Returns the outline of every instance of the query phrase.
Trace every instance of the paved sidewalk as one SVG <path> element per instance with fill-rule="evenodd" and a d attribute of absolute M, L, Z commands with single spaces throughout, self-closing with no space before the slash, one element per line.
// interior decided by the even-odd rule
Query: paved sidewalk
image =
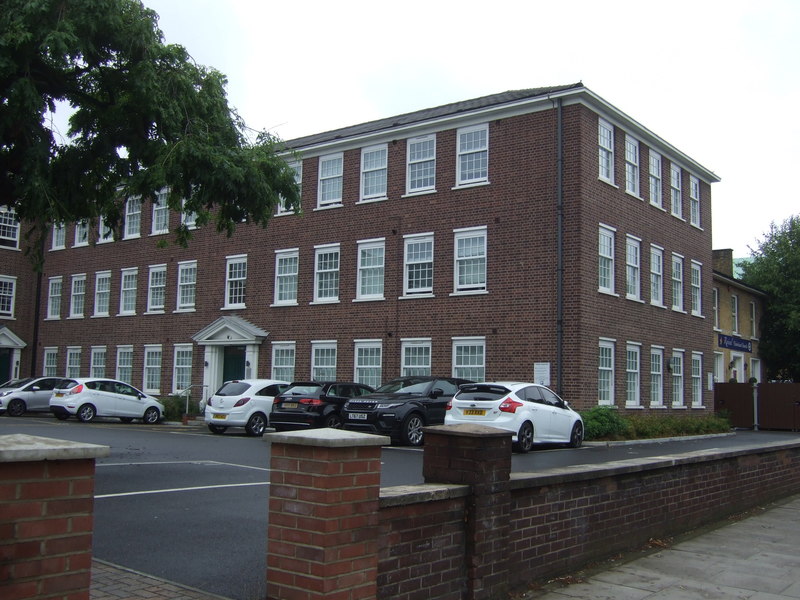
<path fill-rule="evenodd" d="M 680 536 L 672 547 L 642 554 L 630 554 L 619 560 L 606 562 L 593 571 L 560 578 L 541 589 L 518 596 L 519 600 L 557 600 L 576 599 L 599 600 L 784 600 L 800 598 L 800 494 L 753 511 L 747 517 L 716 528 L 706 528 L 697 535 Z"/>
<path fill-rule="evenodd" d="M 222 597 L 148 575 L 96 559 L 92 563 L 92 576 L 90 592 L 90 600 L 227 600 Z"/>

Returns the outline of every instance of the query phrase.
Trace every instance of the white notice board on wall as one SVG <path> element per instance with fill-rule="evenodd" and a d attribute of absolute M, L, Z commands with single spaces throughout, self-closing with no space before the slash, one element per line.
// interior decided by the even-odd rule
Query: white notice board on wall
<path fill-rule="evenodd" d="M 542 362 L 540 363 L 534 363 L 534 382 L 543 385 L 550 387 L 550 362 Z"/>

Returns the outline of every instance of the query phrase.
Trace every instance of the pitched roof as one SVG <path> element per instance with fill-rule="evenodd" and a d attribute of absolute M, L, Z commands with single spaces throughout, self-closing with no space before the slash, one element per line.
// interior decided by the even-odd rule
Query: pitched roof
<path fill-rule="evenodd" d="M 554 93 L 584 87 L 581 82 L 572 84 L 558 86 L 513 90 L 425 109 L 390 117 L 285 141 L 284 145 L 292 150 L 346 138 L 388 130 L 400 126 L 417 123 L 485 108 L 548 95 Z"/>

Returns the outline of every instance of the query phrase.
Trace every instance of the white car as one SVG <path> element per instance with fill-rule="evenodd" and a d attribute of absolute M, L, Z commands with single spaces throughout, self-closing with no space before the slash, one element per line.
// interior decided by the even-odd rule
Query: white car
<path fill-rule="evenodd" d="M 91 422 L 96 416 L 105 417 L 117 417 L 126 424 L 134 419 L 141 419 L 144 424 L 157 424 L 164 413 L 164 406 L 155 398 L 122 381 L 103 378 L 75 378 L 73 379 L 64 379 L 54 391 L 49 401 L 50 410 L 58 419 L 63 420 L 74 414 L 81 422 Z"/>
<path fill-rule="evenodd" d="M 244 427 L 247 434 L 251 436 L 262 436 L 269 423 L 269 417 L 275 397 L 279 395 L 290 386 L 290 382 L 267 379 L 252 379 L 248 380 L 237 380 L 225 382 L 215 394 L 209 398 L 205 406 L 205 421 L 210 431 L 215 434 L 222 434 L 229 427 Z"/>
<path fill-rule="evenodd" d="M 33 378 L 13 379 L 0 385 L 0 415 L 4 412 L 10 416 L 20 416 L 27 412 L 49 411 L 49 401 L 54 389 L 65 379 L 61 377 L 39 377 Z"/>
<path fill-rule="evenodd" d="M 549 388 L 538 384 L 519 382 L 485 382 L 462 385 L 448 405 L 444 425 L 467 423 L 477 423 L 511 431 L 513 448 L 521 452 L 528 452 L 535 443 L 563 443 L 575 448 L 583 444 L 584 428 L 581 416 Z"/>

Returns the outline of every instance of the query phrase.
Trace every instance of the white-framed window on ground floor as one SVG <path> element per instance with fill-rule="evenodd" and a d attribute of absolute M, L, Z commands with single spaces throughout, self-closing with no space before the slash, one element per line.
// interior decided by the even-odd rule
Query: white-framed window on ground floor
<path fill-rule="evenodd" d="M 640 399 L 641 395 L 640 388 L 640 382 L 641 376 L 640 372 L 641 356 L 641 349 L 640 344 L 628 342 L 626 346 L 626 408 L 635 408 L 641 406 Z"/>
<path fill-rule="evenodd" d="M 697 352 L 693 352 L 691 359 L 691 376 L 692 398 L 692 407 L 697 408 L 703 408 L 703 392 L 702 369 L 702 353 Z"/>
<path fill-rule="evenodd" d="M 401 376 L 431 376 L 431 338 L 410 338 L 401 340 Z"/>
<path fill-rule="evenodd" d="M 272 342 L 272 379 L 287 381 L 294 381 L 296 346 L 295 342 Z"/>
<path fill-rule="evenodd" d="M 714 383 L 725 383 L 724 354 L 720 352 L 714 352 L 713 373 Z"/>
<path fill-rule="evenodd" d="M 671 370 L 672 392 L 672 408 L 680 408 L 685 406 L 684 393 L 684 350 L 674 349 L 670 363 Z"/>
<path fill-rule="evenodd" d="M 81 347 L 67 347 L 66 356 L 66 365 L 65 376 L 69 378 L 76 378 L 81 376 L 80 368 L 81 366 Z"/>
<path fill-rule="evenodd" d="M 132 385 L 133 373 L 133 347 L 129 345 L 117 346 L 116 377 L 117 379 Z"/>
<path fill-rule="evenodd" d="M 193 348 L 192 344 L 175 344 L 174 349 L 173 374 L 173 393 L 180 393 L 190 388 L 191 384 L 192 366 Z"/>
<path fill-rule="evenodd" d="M 664 352 L 663 347 L 657 346 L 652 346 L 650 354 L 650 407 L 664 407 L 663 387 L 664 383 Z"/>
<path fill-rule="evenodd" d="M 162 353 L 162 349 L 161 345 L 144 345 L 144 363 L 143 386 L 145 392 L 156 394 L 160 394 Z"/>
<path fill-rule="evenodd" d="M 106 376 L 106 346 L 95 346 L 91 348 L 90 367 L 90 376 L 93 377 L 102 378 Z"/>
<path fill-rule="evenodd" d="M 43 367 L 42 375 L 48 377 L 56 377 L 58 373 L 58 349 L 54 347 L 47 347 L 49 348 L 44 348 Z"/>
<path fill-rule="evenodd" d="M 457 337 L 452 339 L 452 376 L 475 381 L 485 381 L 485 337 Z"/>
<path fill-rule="evenodd" d="M 601 406 L 614 406 L 614 362 L 615 340 L 601 338 L 599 342 L 598 369 L 598 404 Z"/>
<path fill-rule="evenodd" d="M 334 339 L 324 341 L 311 341 L 312 351 L 311 378 L 315 381 L 331 381 L 336 379 L 337 357 L 337 343 Z"/>
<path fill-rule="evenodd" d="M 377 388 L 381 385 L 382 373 L 382 344 L 381 340 L 355 340 L 355 358 L 354 381 Z"/>

